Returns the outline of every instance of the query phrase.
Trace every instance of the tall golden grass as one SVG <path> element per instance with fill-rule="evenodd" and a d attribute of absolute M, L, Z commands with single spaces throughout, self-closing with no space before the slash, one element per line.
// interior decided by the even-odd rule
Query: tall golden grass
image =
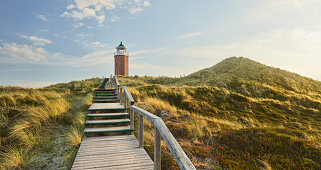
<path fill-rule="evenodd" d="M 68 152 L 74 154 L 81 141 L 85 117 L 83 104 L 86 104 L 89 97 L 78 96 L 73 94 L 68 91 L 42 90 L 7 87 L 9 88 L 2 87 L 0 91 L 0 126 L 1 130 L 0 161 L 0 167 L 7 169 L 23 169 L 35 167 L 50 167 L 52 166 L 42 161 L 46 165 L 36 165 L 33 161 L 37 161 L 36 154 L 38 152 L 55 152 L 54 148 L 49 147 L 52 139 L 56 138 L 55 133 L 60 137 L 61 136 L 71 146 Z M 65 157 L 66 161 L 73 162 L 73 154 Z M 56 127 L 61 127 L 69 130 L 60 130 Z M 65 167 L 70 166 L 70 162 L 69 165 L 65 165 Z"/>

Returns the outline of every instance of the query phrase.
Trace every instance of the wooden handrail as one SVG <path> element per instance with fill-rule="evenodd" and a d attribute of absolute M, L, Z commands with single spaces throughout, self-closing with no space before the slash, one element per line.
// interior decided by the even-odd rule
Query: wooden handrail
<path fill-rule="evenodd" d="M 114 75 L 114 79 L 116 87 L 119 87 L 119 82 L 117 77 L 115 76 Z"/>
<path fill-rule="evenodd" d="M 187 170 L 194 170 L 196 169 L 176 140 L 161 118 L 149 112 L 134 105 L 135 102 L 130 92 L 126 86 L 120 86 L 118 80 L 116 76 L 115 76 L 107 82 L 115 89 L 121 104 L 126 108 L 130 108 L 130 128 L 134 131 L 134 115 L 135 113 L 139 114 L 139 147 L 143 148 L 144 144 L 144 140 L 143 136 L 144 130 L 143 118 L 145 118 L 154 124 L 155 128 L 154 145 L 154 170 L 161 170 L 161 137 L 162 137 L 169 149 L 176 161 L 180 169 Z"/>
<path fill-rule="evenodd" d="M 131 94 L 126 86 L 122 86 L 118 88 L 123 89 L 128 101 L 130 105 L 133 105 L 135 101 L 134 100 Z"/>
<path fill-rule="evenodd" d="M 142 116 L 151 122 L 155 125 L 155 133 L 156 135 L 156 131 L 160 133 L 165 142 L 180 168 L 185 170 L 196 169 L 176 140 L 161 118 L 136 106 L 130 106 L 130 109 Z M 155 148 L 154 154 L 160 154 L 155 152 L 161 152 L 156 148 L 161 144 L 156 144 L 157 140 L 155 140 L 156 147 Z M 154 163 L 156 164 L 160 163 L 154 160 Z M 139 129 L 143 129 L 143 127 L 139 127 Z M 139 139 L 141 140 L 141 138 L 139 135 Z"/>

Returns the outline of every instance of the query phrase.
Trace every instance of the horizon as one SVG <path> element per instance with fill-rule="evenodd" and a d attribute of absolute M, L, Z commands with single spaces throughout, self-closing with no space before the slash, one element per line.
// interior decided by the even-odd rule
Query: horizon
<path fill-rule="evenodd" d="M 202 69 L 210 67 L 227 58 L 241 56 L 258 62 L 262 64 L 289 71 L 321 82 L 320 56 L 321 52 L 321 14 L 318 10 L 321 6 L 321 1 L 317 0 L 305 1 L 298 0 L 290 1 L 265 0 L 260 2 L 249 0 L 244 3 L 236 1 L 223 2 L 210 0 L 199 2 L 173 1 L 137 0 L 92 1 L 78 0 L 47 2 L 38 0 L 28 1 L 5 0 L 0 2 L 0 86 L 42 87 L 54 84 L 105 76 L 114 75 L 113 54 L 121 40 L 128 49 L 129 55 L 129 75 L 150 76 L 162 76 L 175 77 L 187 75 Z"/>
<path fill-rule="evenodd" d="M 49 84 L 48 84 L 45 82 L 41 84 L 40 82 L 39 86 L 41 87 L 32 87 L 30 86 L 34 86 L 33 82 L 28 81 L 22 82 L 18 82 L 22 85 L 20 86 L 11 86 L 13 87 L 17 87 L 34 88 L 39 88 L 48 87 L 48 86 L 57 84 L 62 83 L 68 83 L 72 81 L 80 81 L 93 78 L 97 78 L 95 77 L 90 77 L 86 78 L 77 80 L 72 80 L 65 82 L 60 82 Z M 141 75 L 139 76 L 143 76 L 156 77 L 154 78 L 160 77 L 177 78 L 179 78 L 189 76 L 189 75 L 207 68 L 204 68 L 203 68 L 187 75 L 171 76 L 165 76 L 161 75 L 157 76 Z M 302 75 L 287 70 L 281 69 L 281 71 L 285 71 L 289 72 L 293 74 L 296 74 L 302 77 Z M 224 59 L 218 63 L 215 64 L 215 65 L 211 66 L 212 67 L 222 62 L 222 61 L 227 59 L 234 58 L 235 56 L 233 57 L 229 57 Z M 278 68 L 267 65 L 263 64 L 265 63 L 259 63 L 267 67 L 271 67 L 277 69 L 279 69 Z M 317 80 L 314 79 L 309 77 L 303 76 L 307 78 L 312 79 L 312 80 L 321 82 L 321 81 Z M 243 58 L 248 59 L 250 58 L 239 56 L 241 57 L 236 57 L 237 58 Z M 101 77 L 97 77 L 100 78 L 108 78 L 108 76 L 103 76 Z M 253 60 L 250 59 L 251 61 L 255 62 L 257 61 Z M 131 76 L 137 76 L 135 75 L 128 75 Z M 211 67 L 207 67 L 208 68 L 210 68 Z M 5 85 L 4 87 L 6 87 Z"/>

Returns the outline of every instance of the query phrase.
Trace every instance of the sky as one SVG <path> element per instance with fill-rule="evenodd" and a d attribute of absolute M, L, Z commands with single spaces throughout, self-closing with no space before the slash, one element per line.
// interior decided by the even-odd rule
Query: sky
<path fill-rule="evenodd" d="M 226 58 L 234 56 L 243 56 L 270 66 L 280 68 L 321 81 L 321 0 L 165 0 L 56 0 L 52 1 L 36 0 L 0 0 L 0 85 L 5 85 L 29 87 L 42 87 L 52 84 L 103 76 L 108 77 L 114 73 L 114 56 L 115 48 L 122 41 L 128 49 L 130 61 L 129 60 L 129 75 L 172 76 L 184 76 L 204 68 L 212 66 Z"/>

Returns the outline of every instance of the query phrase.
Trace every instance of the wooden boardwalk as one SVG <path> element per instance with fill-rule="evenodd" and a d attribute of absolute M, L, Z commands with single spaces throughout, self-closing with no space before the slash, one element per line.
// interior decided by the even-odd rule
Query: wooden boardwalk
<path fill-rule="evenodd" d="M 161 170 L 161 137 L 163 138 L 169 149 L 175 159 L 177 164 L 181 169 L 188 170 L 195 170 L 194 166 L 167 127 L 161 118 L 138 107 L 134 106 L 134 100 L 126 86 L 120 86 L 116 77 L 114 77 L 111 82 L 106 79 L 98 89 L 94 90 L 93 103 L 88 109 L 87 119 L 84 132 L 88 136 L 83 139 L 73 164 L 72 168 L 73 170 L 92 169 L 110 169 L 115 170 L 120 169 L 122 170 L 147 169 Z M 144 118 L 150 121 L 154 126 L 154 160 L 153 162 L 144 149 L 144 141 L 143 137 L 144 131 Z M 138 114 L 139 142 L 133 134 L 134 129 L 134 113 Z M 104 89 L 108 85 L 113 86 L 111 89 Z"/>
<path fill-rule="evenodd" d="M 152 160 L 143 148 L 139 148 L 139 144 L 135 136 L 131 135 L 122 135 L 120 136 L 107 136 L 86 138 L 83 140 L 78 152 L 75 160 L 72 169 L 114 169 L 126 169 L 130 170 L 139 169 L 154 169 L 154 164 Z"/>
<path fill-rule="evenodd" d="M 144 149 L 139 147 L 139 143 L 135 136 L 130 134 L 132 131 L 128 117 L 127 109 L 120 103 L 117 95 L 114 89 L 104 89 L 103 84 L 99 89 L 94 90 L 93 104 L 88 109 L 87 120 L 85 123 L 86 127 L 84 133 L 89 136 L 83 139 L 73 164 L 72 169 L 78 170 L 79 169 L 132 169 L 130 170 L 139 169 L 154 169 L 154 163 Z M 93 138 L 92 135 L 98 136 Z M 106 81 L 102 82 L 106 84 Z"/>

